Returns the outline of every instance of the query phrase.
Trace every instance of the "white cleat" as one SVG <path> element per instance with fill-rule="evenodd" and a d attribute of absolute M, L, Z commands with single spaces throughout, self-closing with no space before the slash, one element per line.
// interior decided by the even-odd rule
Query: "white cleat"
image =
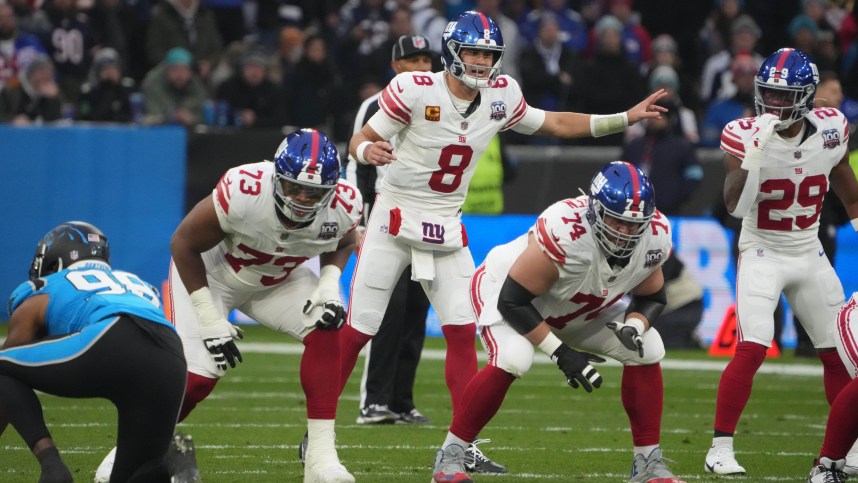
<path fill-rule="evenodd" d="M 116 447 L 114 447 L 106 456 L 95 472 L 94 483 L 109 483 L 110 478 L 115 461 L 116 451 Z"/>
<path fill-rule="evenodd" d="M 349 473 L 345 467 L 337 461 L 332 461 L 325 463 L 320 462 L 312 465 L 306 465 L 304 476 L 304 483 L 354 483 L 355 479 L 353 475 Z"/>
<path fill-rule="evenodd" d="M 846 462 L 843 471 L 845 474 L 852 476 L 858 475 L 858 441 L 852 447 L 846 457 Z"/>
<path fill-rule="evenodd" d="M 747 472 L 737 461 L 732 448 L 723 446 L 715 448 L 714 446 L 710 448 L 705 460 L 705 472 L 723 475 L 742 475 Z"/>

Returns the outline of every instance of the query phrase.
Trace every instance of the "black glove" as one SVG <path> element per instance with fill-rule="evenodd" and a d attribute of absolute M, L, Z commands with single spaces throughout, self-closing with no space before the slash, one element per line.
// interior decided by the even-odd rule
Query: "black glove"
<path fill-rule="evenodd" d="M 235 368 L 237 364 L 243 362 L 240 352 L 234 341 L 239 340 L 243 338 L 243 334 L 240 328 L 227 323 L 228 328 L 226 333 L 220 334 L 214 333 L 214 328 L 207 328 L 204 331 L 201 326 L 201 333 L 205 337 L 203 341 L 212 358 L 217 366 L 223 370 L 227 370 L 227 363 L 230 367 Z"/>
<path fill-rule="evenodd" d="M 579 352 L 571 348 L 565 344 L 561 344 L 554 352 L 551 356 L 551 358 L 565 375 L 569 385 L 576 389 L 580 385 L 588 392 L 592 392 L 592 387 L 600 388 L 602 381 L 602 377 L 589 362 L 605 362 L 605 359 L 592 354 Z"/>
<path fill-rule="evenodd" d="M 304 314 L 311 319 L 315 319 L 314 323 L 315 327 L 321 330 L 337 330 L 341 328 L 345 321 L 345 309 L 342 303 L 337 300 L 329 300 L 320 305 L 313 305 L 311 300 L 308 299 L 303 309 Z"/>

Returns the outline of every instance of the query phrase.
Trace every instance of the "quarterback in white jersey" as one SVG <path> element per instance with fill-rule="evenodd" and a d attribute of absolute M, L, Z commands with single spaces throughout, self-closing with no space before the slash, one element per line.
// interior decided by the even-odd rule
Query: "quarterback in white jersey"
<path fill-rule="evenodd" d="M 287 334 L 305 343 L 300 370 L 301 383 L 306 396 L 309 444 L 306 451 L 305 482 L 351 482 L 355 480 L 339 462 L 334 444 L 334 422 L 339 391 L 339 365 L 337 332 L 346 318 L 339 290 L 339 277 L 355 245 L 354 229 L 361 216 L 363 204 L 358 190 L 349 182 L 340 178 L 340 166 L 336 147 L 323 133 L 308 128 L 288 135 L 276 151 L 274 160 L 230 168 L 210 196 L 199 203 L 178 226 L 171 243 L 173 258 L 170 277 L 171 316 L 182 339 L 188 364 L 188 383 L 180 420 L 208 395 L 229 367 L 242 360 L 234 340 L 242 336 L 225 318 L 236 308 L 265 326 Z M 302 262 L 319 255 L 321 268 L 319 277 Z"/>
<path fill-rule="evenodd" d="M 733 435 L 742 411 L 750 396 L 753 377 L 762 363 L 774 336 L 774 311 L 782 292 L 807 332 L 823 364 L 825 392 L 830 403 L 850 379 L 835 350 L 833 322 L 844 301 L 843 288 L 818 239 L 819 218 L 824 198 L 831 188 L 835 191 L 858 230 L 858 183 L 848 163 L 847 145 L 849 133 L 845 117 L 835 108 L 812 108 L 819 75 L 816 66 L 806 54 L 798 50 L 786 48 L 773 53 L 761 66 L 755 80 L 757 117 L 734 120 L 723 129 L 721 140 L 726 172 L 724 199 L 730 214 L 743 220 L 739 243 L 740 254 L 737 269 L 737 347 L 733 358 L 723 373 L 719 387 L 712 446 L 706 458 L 705 470 L 718 474 L 743 474 L 746 470 L 736 461 L 733 450 Z"/>
<path fill-rule="evenodd" d="M 527 105 L 515 80 L 500 74 L 504 49 L 503 38 L 495 22 L 480 12 L 468 11 L 449 23 L 442 38 L 442 60 L 446 70 L 435 74 L 407 73 L 396 76 L 380 96 L 380 111 L 350 140 L 350 154 L 361 163 L 390 165 L 368 224 L 352 285 L 347 324 L 341 334 L 343 371 L 341 379 L 344 385 L 360 350 L 377 331 L 394 286 L 405 266 L 412 265 L 412 279 L 420 281 L 439 317 L 447 343 L 446 378 L 455 413 L 460 407 L 459 396 L 477 368 L 474 344 L 475 320 L 467 299 L 468 284 L 475 267 L 467 243 L 467 235 L 460 223 L 460 212 L 475 165 L 495 133 L 506 128 L 523 133 L 568 137 L 599 136 L 623 131 L 628 124 L 659 115 L 664 109 L 653 104 L 665 94 L 660 90 L 626 112 L 603 116 L 566 112 L 546 112 Z M 396 134 L 396 150 L 388 140 Z"/>
<path fill-rule="evenodd" d="M 536 346 L 557 363 L 572 387 L 582 386 L 589 392 L 601 385 L 601 377 L 589 362 L 605 362 L 600 356 L 609 357 L 623 363 L 622 400 L 630 421 L 635 456 L 631 477 L 632 482 L 679 482 L 664 463 L 659 443 L 664 388 L 659 363 L 666 353 L 660 335 L 651 325 L 665 305 L 664 279 L 661 266 L 671 254 L 671 223 L 655 209 L 653 188 L 646 176 L 629 163 L 619 161 L 607 164 L 592 180 L 589 196 L 561 200 L 545 210 L 527 233 L 504 245 L 494 248 L 472 278 L 470 294 L 489 362 L 469 383 L 464 393 L 464 410 L 455 414 L 447 437 L 436 458 L 434 481 L 468 481 L 451 462 L 459 448 L 468 445 L 496 413 L 512 383 L 530 370 Z"/>

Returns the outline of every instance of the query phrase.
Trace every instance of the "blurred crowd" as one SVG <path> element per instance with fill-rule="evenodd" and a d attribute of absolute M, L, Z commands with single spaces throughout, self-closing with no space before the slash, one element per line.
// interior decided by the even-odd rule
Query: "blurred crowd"
<path fill-rule="evenodd" d="M 626 134 L 582 141 L 589 144 L 617 144 L 646 138 L 648 130 L 674 135 L 693 146 L 718 147 L 722 127 L 730 120 L 753 114 L 753 77 L 764 56 L 785 45 L 809 52 L 824 78 L 836 82 L 824 95 L 853 121 L 858 117 L 858 2 L 851 0 L 651 0 L 321 0 L 0 0 L 0 122 L 20 125 L 61 120 L 155 124 L 171 123 L 194 127 L 245 129 L 291 126 L 314 127 L 330 132 L 339 142 L 349 139 L 355 112 L 362 101 L 378 92 L 393 76 L 389 57 L 394 39 L 410 33 L 424 34 L 438 53 L 446 21 L 467 9 L 479 9 L 500 24 L 507 48 L 502 71 L 518 79 L 530 105 L 553 110 L 604 113 L 622 111 L 656 88 L 668 89 L 669 122 L 663 126 L 637 126 Z M 652 141 L 629 146 L 640 156 L 652 156 Z M 525 137 L 511 142 L 547 144 L 562 141 Z"/>

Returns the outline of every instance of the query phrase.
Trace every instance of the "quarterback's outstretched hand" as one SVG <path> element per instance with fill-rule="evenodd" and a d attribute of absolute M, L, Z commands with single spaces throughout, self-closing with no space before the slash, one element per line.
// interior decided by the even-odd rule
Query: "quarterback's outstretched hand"
<path fill-rule="evenodd" d="M 644 352 L 642 338 L 642 334 L 645 330 L 643 322 L 634 318 L 630 318 L 623 322 L 610 321 L 605 326 L 613 330 L 616 336 L 623 345 L 629 350 L 636 351 L 642 359 Z"/>
<path fill-rule="evenodd" d="M 233 339 L 243 340 L 243 333 L 241 329 L 231 324 L 226 319 L 220 319 L 215 325 L 200 325 L 200 333 L 205 345 L 216 365 L 223 370 L 227 370 L 227 363 L 230 367 L 235 368 L 237 364 L 243 361 L 241 354 Z"/>
<path fill-rule="evenodd" d="M 303 310 L 306 326 L 314 325 L 321 330 L 336 330 L 342 327 L 345 321 L 345 309 L 340 297 L 339 287 L 340 269 L 334 265 L 325 265 L 320 271 L 318 285 L 304 305 Z"/>
<path fill-rule="evenodd" d="M 765 147 L 772 136 L 776 128 L 780 123 L 779 117 L 772 114 L 766 113 L 756 118 L 753 132 L 744 145 L 745 155 L 741 167 L 746 170 L 755 169 L 759 169 L 763 156 Z"/>
<path fill-rule="evenodd" d="M 661 113 L 669 111 L 667 108 L 654 104 L 667 95 L 667 93 L 664 89 L 660 89 L 649 95 L 645 100 L 644 100 L 627 111 L 628 124 L 630 125 L 638 122 L 644 119 L 656 118 L 660 118 Z"/>
<path fill-rule="evenodd" d="M 571 387 L 576 388 L 580 385 L 588 392 L 592 392 L 592 387 L 599 388 L 602 382 L 602 377 L 589 362 L 605 362 L 605 359 L 592 354 L 579 352 L 571 348 L 565 344 L 561 344 L 554 352 L 551 356 L 551 358 L 565 375 L 568 383 Z"/>

